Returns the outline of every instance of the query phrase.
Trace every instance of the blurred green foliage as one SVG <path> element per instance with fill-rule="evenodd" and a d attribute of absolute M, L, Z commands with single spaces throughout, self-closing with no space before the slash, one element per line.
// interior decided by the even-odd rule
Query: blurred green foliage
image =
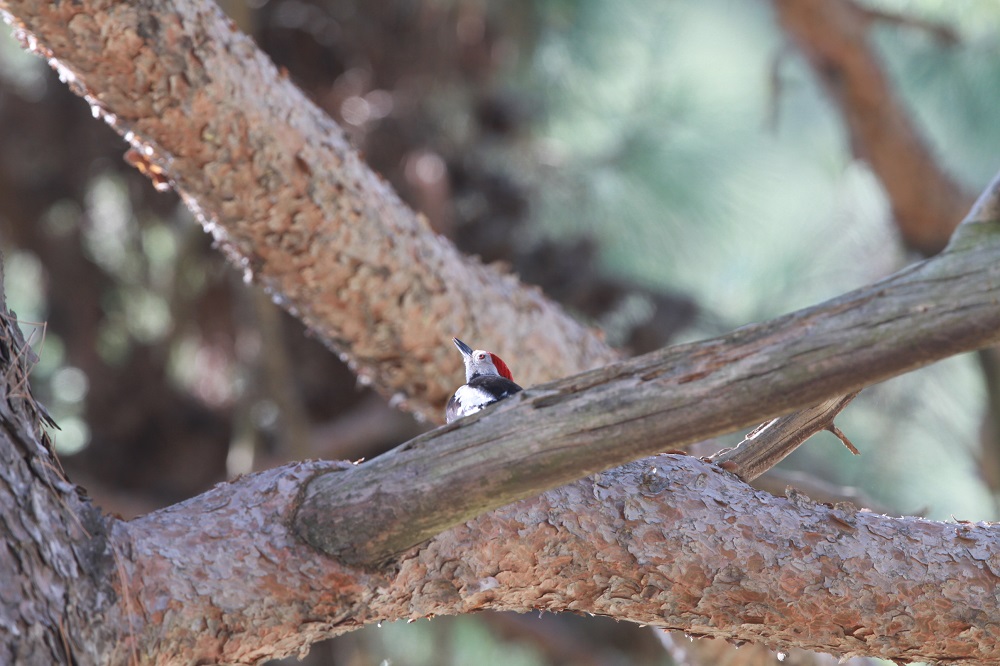
<path fill-rule="evenodd" d="M 535 48 L 513 78 L 543 102 L 526 173 L 536 181 L 535 210 L 550 235 L 593 234 L 599 238 L 607 267 L 643 282 L 691 293 L 708 314 L 693 337 L 703 337 L 812 304 L 880 278 L 917 259 L 900 250 L 884 192 L 866 164 L 853 158 L 840 117 L 822 93 L 800 54 L 789 46 L 767 3 L 726 0 L 603 3 L 554 0 L 535 3 L 539 24 Z M 955 359 L 867 390 L 839 421 L 866 458 L 854 459 L 831 437 L 819 436 L 786 462 L 835 481 L 865 487 L 874 497 L 903 512 L 924 510 L 936 518 L 996 519 L 995 505 L 976 475 L 977 431 L 984 407 L 982 380 L 972 357 Z M 960 40 L 948 45 L 920 26 L 873 22 L 871 36 L 892 80 L 936 154 L 971 192 L 982 188 L 1000 166 L 1000 123 L 995 122 L 1000 93 L 1000 3 L 956 1 L 868 2 L 871 7 L 949 26 Z"/>
<path fill-rule="evenodd" d="M 512 666 L 543 666 L 546 662 L 530 647 L 496 639 L 481 623 L 473 619 L 460 617 L 444 619 L 440 621 L 426 620 L 408 625 L 404 622 L 387 623 L 366 632 L 369 654 L 377 657 L 381 655 L 384 663 L 393 666 L 462 666 L 468 664 L 504 664 Z"/>

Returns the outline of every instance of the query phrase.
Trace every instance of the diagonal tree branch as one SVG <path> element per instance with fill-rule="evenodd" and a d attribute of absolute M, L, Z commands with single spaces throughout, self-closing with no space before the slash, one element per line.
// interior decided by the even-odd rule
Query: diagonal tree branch
<path fill-rule="evenodd" d="M 868 162 L 889 196 L 895 220 L 904 244 L 926 256 L 942 250 L 973 199 L 942 167 L 918 130 L 903 103 L 895 93 L 868 38 L 870 23 L 885 15 L 861 7 L 852 0 L 832 0 L 825 2 L 810 0 L 772 0 L 780 23 L 805 56 L 830 98 L 839 107 L 856 155 Z"/>
<path fill-rule="evenodd" d="M 514 276 L 467 259 L 401 202 L 385 181 L 365 165 L 335 122 L 307 98 L 213 3 L 202 0 L 162 0 L 124 3 L 111 0 L 54 3 L 31 0 L 1 0 L 0 8 L 25 46 L 49 59 L 68 83 L 133 146 L 128 159 L 162 186 L 174 187 L 231 260 L 351 364 L 362 379 L 431 422 L 443 422 L 443 406 L 461 372 L 460 357 L 444 342 L 456 334 L 509 358 L 517 351 L 519 381 L 527 386 L 601 365 L 619 357 L 602 340 L 533 288 L 522 286 Z"/>

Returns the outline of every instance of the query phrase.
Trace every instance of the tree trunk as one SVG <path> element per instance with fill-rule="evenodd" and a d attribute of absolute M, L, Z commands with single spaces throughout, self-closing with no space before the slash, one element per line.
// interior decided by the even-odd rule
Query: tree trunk
<path fill-rule="evenodd" d="M 121 583 L 106 532 L 111 522 L 64 478 L 42 427 L 45 411 L 33 400 L 27 380 L 35 357 L 20 332 L 15 315 L 8 311 L 0 291 L 0 447 L 0 604 L 0 664 L 48 665 L 62 663 L 94 664 L 107 662 L 124 627 L 109 619 L 117 601 L 117 585 Z"/>

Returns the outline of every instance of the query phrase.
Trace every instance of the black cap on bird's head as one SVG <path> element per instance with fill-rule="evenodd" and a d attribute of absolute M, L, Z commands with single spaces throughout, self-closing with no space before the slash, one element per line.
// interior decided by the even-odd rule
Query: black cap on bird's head
<path fill-rule="evenodd" d="M 466 344 L 457 338 L 453 338 L 454 343 L 463 356 L 466 369 L 466 382 L 470 381 L 474 376 L 489 375 L 500 376 L 513 381 L 512 373 L 504 361 L 491 352 L 483 350 L 474 350 Z"/>

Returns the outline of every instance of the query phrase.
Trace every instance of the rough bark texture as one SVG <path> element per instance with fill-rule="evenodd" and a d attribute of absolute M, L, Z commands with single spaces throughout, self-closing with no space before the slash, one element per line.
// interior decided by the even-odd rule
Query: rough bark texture
<path fill-rule="evenodd" d="M 716 638 L 762 642 L 779 649 L 794 647 L 907 660 L 995 661 L 1000 658 L 1000 626 L 995 623 L 995 592 L 1000 574 L 1000 528 L 993 525 L 943 523 L 911 518 L 899 519 L 858 511 L 852 506 L 823 506 L 798 495 L 780 499 L 753 489 L 714 466 L 686 456 L 661 455 L 619 468 L 504 508 L 457 527 L 405 555 L 395 566 L 366 574 L 320 554 L 298 541 L 289 527 L 299 486 L 312 475 L 337 466 L 330 463 L 303 463 L 246 477 L 172 508 L 116 526 L 115 539 L 127 559 L 134 646 L 148 663 L 183 664 L 200 660 L 244 663 L 301 650 L 311 641 L 378 621 L 472 612 L 483 609 L 594 613 Z"/>
<path fill-rule="evenodd" d="M 677 346 L 525 391 L 484 412 L 435 430 L 369 462 L 314 480 L 307 493 L 299 519 L 302 535 L 323 551 L 356 564 L 372 564 L 395 555 L 460 522 L 497 507 L 622 462 L 746 427 L 858 391 L 863 387 L 960 352 L 1000 342 L 1000 267 L 995 260 L 1000 254 L 1000 182 L 998 178 L 976 206 L 945 252 L 872 285 L 766 323 L 747 326 L 714 340 Z"/>
<path fill-rule="evenodd" d="M 115 566 L 106 534 L 106 522 L 100 511 L 78 493 L 78 488 L 64 479 L 41 426 L 43 414 L 31 395 L 27 380 L 34 357 L 0 294 L 0 416 L 0 663 L 21 665 L 104 662 L 121 626 L 96 620 L 117 603 Z"/>
<path fill-rule="evenodd" d="M 925 256 L 942 250 L 973 199 L 939 164 L 885 75 L 880 60 L 868 40 L 869 25 L 876 16 L 848 0 L 773 0 L 781 24 L 809 61 L 822 85 L 839 109 L 849 132 L 854 152 L 869 164 L 888 194 L 895 220 L 904 243 Z"/>
<path fill-rule="evenodd" d="M 517 361 L 517 381 L 529 386 L 601 365 L 617 357 L 594 333 L 577 323 L 535 289 L 522 286 L 514 275 L 464 259 L 447 240 L 431 232 L 425 220 L 404 206 L 389 186 L 366 166 L 335 123 L 302 94 L 213 4 L 199 0 L 155 0 L 125 3 L 108 0 L 53 3 L 36 0 L 2 0 L 0 7 L 14 17 L 15 33 L 26 46 L 48 57 L 64 77 L 135 148 L 129 160 L 154 178 L 177 189 L 232 260 L 343 357 L 367 381 L 431 421 L 441 422 L 443 406 L 461 372 L 461 358 L 445 343 L 455 335 Z"/>

